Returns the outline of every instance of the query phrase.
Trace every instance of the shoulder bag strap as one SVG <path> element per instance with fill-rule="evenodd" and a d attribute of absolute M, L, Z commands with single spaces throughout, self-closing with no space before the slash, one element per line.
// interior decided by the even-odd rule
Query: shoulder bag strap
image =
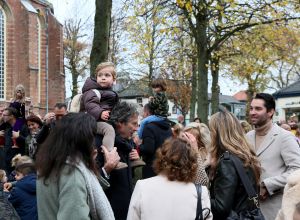
<path fill-rule="evenodd" d="M 240 159 L 235 156 L 230 154 L 230 158 L 232 161 L 242 182 L 248 195 L 249 199 L 253 200 L 253 201 L 257 207 L 258 205 L 258 197 L 256 192 L 250 181 L 248 176 L 247 176 L 244 168 Z"/>
<path fill-rule="evenodd" d="M 200 184 L 195 184 L 196 189 L 197 193 L 197 207 L 196 216 L 195 220 L 203 220 L 202 209 L 202 205 L 201 198 L 202 188 Z"/>

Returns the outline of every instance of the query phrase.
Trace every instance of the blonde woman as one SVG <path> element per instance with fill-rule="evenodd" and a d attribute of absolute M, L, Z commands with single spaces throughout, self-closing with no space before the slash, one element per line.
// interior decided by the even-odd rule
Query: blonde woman
<path fill-rule="evenodd" d="M 192 122 L 185 127 L 184 131 L 189 133 L 193 135 L 196 138 L 200 155 L 202 160 L 205 162 L 205 166 L 206 168 L 209 164 L 209 154 L 211 143 L 210 131 L 208 127 L 203 123 Z"/>
<path fill-rule="evenodd" d="M 201 184 L 207 186 L 208 186 L 209 182 L 209 180 L 205 170 L 209 165 L 210 157 L 208 151 L 209 153 L 210 145 L 211 145 L 210 132 L 208 128 L 205 124 L 202 123 L 192 122 L 185 127 L 184 131 L 193 135 L 195 138 L 197 142 L 198 151 L 199 153 L 197 161 L 198 165 L 198 168 L 195 181 L 196 184 Z"/>
<path fill-rule="evenodd" d="M 18 113 L 17 118 L 18 119 L 22 119 L 23 124 L 25 121 L 25 89 L 23 85 L 20 84 L 15 87 L 14 99 L 13 97 L 10 101 L 9 107 L 12 107 L 16 109 Z"/>
<path fill-rule="evenodd" d="M 240 213 L 246 211 L 253 211 L 256 207 L 253 201 L 249 200 L 248 196 L 230 157 L 234 157 L 240 159 L 243 164 L 243 166 L 250 181 L 255 190 L 258 192 L 260 175 L 260 165 L 256 156 L 246 138 L 243 130 L 237 118 L 231 113 L 226 111 L 224 112 L 219 112 L 213 115 L 210 120 L 209 125 L 212 143 L 211 144 L 212 149 L 211 152 L 211 187 L 210 191 L 211 195 L 211 206 L 214 217 L 219 220 L 226 219 L 234 213 Z"/>

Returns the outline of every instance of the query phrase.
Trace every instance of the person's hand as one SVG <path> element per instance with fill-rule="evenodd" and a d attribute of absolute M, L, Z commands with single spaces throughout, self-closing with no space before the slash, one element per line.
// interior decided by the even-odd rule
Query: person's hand
<path fill-rule="evenodd" d="M 9 191 L 12 187 L 12 183 L 8 182 L 6 183 L 4 183 L 3 187 L 3 191 L 8 192 L 9 192 Z"/>
<path fill-rule="evenodd" d="M 55 120 L 55 113 L 51 112 L 47 113 L 44 117 L 44 120 L 47 125 L 48 125 L 53 121 Z"/>
<path fill-rule="evenodd" d="M 260 196 L 259 196 L 262 201 L 266 200 L 269 195 L 269 194 L 266 187 L 264 183 L 262 182 L 260 185 Z"/>
<path fill-rule="evenodd" d="M 129 152 L 129 156 L 130 160 L 135 160 L 139 159 L 139 155 L 136 149 L 132 149 L 130 153 Z"/>
<path fill-rule="evenodd" d="M 93 159 L 95 160 L 98 154 L 98 150 L 96 149 L 95 148 L 92 154 Z"/>
<path fill-rule="evenodd" d="M 0 136 L 4 136 L 5 135 L 5 131 L 3 130 L 0 131 Z"/>
<path fill-rule="evenodd" d="M 20 135 L 19 131 L 12 131 L 12 137 L 13 139 L 17 139 Z"/>
<path fill-rule="evenodd" d="M 180 134 L 180 138 L 181 138 L 187 141 L 191 146 L 193 148 L 197 150 L 198 150 L 198 144 L 196 139 L 195 136 L 187 132 L 183 132 Z"/>
<path fill-rule="evenodd" d="M 101 119 L 107 121 L 109 119 L 110 111 L 106 110 L 107 111 L 102 111 L 101 115 Z"/>
<path fill-rule="evenodd" d="M 101 146 L 102 150 L 104 154 L 104 161 L 105 159 L 104 167 L 103 167 L 108 174 L 116 167 L 120 160 L 120 158 L 117 152 L 117 148 L 115 146 L 112 151 L 109 152 L 104 146 Z"/>

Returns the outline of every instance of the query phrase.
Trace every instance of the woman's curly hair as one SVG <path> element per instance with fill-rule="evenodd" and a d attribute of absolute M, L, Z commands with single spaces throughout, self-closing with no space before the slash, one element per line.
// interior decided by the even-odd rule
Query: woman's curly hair
<path fill-rule="evenodd" d="M 153 165 L 154 169 L 156 173 L 164 175 L 171 181 L 189 182 L 193 182 L 195 178 L 197 170 L 197 150 L 192 148 L 189 143 L 185 140 L 178 138 L 171 138 L 166 140 L 162 146 L 162 147 L 157 150 L 156 154 L 156 158 Z"/>

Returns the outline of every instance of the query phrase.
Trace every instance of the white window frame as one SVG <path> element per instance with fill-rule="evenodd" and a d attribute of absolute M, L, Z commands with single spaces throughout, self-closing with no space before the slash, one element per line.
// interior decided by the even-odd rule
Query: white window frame
<path fill-rule="evenodd" d="M 3 38 L 2 36 L 3 47 L 3 51 L 1 55 L 1 49 L 0 52 L 0 58 L 3 57 L 3 61 L 2 68 L 3 73 L 1 73 L 1 65 L 0 65 L 0 99 L 1 101 L 5 101 L 6 99 L 6 16 L 5 11 L 0 5 L 0 10 L 2 17 L 0 17 L 1 20 L 3 20 Z M 3 74 L 3 85 L 1 85 L 1 74 Z M 1 93 L 2 92 L 1 90 L 3 90 L 3 96 Z M 1 41 L 0 42 L 0 49 L 1 47 Z M 0 26 L 0 29 L 2 28 L 2 26 Z M 1 58 L 0 60 L 0 64 L 1 64 Z M 0 34 L 1 34 L 1 30 L 0 30 Z M 0 24 L 1 25 L 1 21 Z M 1 36 L 0 38 L 1 39 Z"/>

